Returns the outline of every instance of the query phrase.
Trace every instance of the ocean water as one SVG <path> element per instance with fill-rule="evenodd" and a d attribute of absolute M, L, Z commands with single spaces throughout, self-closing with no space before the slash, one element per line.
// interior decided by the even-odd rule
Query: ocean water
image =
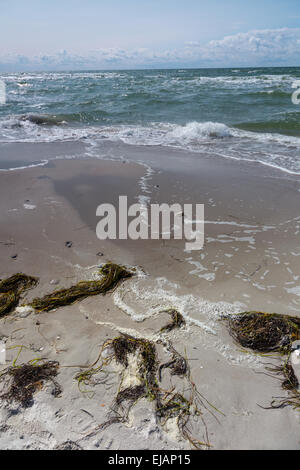
<path fill-rule="evenodd" d="M 278 168 L 286 172 L 300 174 L 300 106 L 292 103 L 293 84 L 300 79 L 300 68 L 245 68 L 239 69 L 201 69 L 87 72 L 17 73 L 1 74 L 0 79 L 5 80 L 7 92 L 7 103 L 0 106 L 0 142 L 30 142 L 83 141 L 100 147 L 103 141 L 121 141 L 128 145 L 178 147 L 199 155 L 203 153 L 217 155 L 227 158 L 255 161 Z"/>

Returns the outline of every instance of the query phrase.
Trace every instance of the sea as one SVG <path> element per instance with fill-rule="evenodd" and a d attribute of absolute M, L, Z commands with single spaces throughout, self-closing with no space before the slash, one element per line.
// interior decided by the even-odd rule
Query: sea
<path fill-rule="evenodd" d="M 6 84 L 6 104 L 0 104 L 0 143 L 21 142 L 59 142 L 82 141 L 101 148 L 103 141 L 122 142 L 128 146 L 157 146 L 183 149 L 201 158 L 201 154 L 218 156 L 231 159 L 259 162 L 292 174 L 300 174 L 300 105 L 292 96 L 300 98 L 300 67 L 282 68 L 247 68 L 105 71 L 14 73 L 0 73 L 0 79 Z"/>

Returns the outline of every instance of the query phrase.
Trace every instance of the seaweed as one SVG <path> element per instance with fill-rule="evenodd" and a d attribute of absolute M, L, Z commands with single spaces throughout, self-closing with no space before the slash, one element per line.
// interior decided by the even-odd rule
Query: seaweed
<path fill-rule="evenodd" d="M 282 383 L 282 388 L 286 390 L 297 390 L 299 385 L 299 383 L 292 366 L 290 363 L 287 363 L 282 366 L 282 372 L 284 376 L 284 379 Z"/>
<path fill-rule="evenodd" d="M 89 398 L 93 398 L 94 394 L 93 390 L 83 388 L 83 386 L 94 385 L 97 383 L 94 379 L 93 381 L 93 376 L 97 374 L 102 369 L 103 363 L 102 365 L 96 368 L 91 367 L 84 371 L 79 372 L 75 377 L 75 380 L 77 380 L 79 389 L 83 394 L 87 394 Z"/>
<path fill-rule="evenodd" d="M 105 342 L 102 346 L 96 359 L 93 363 L 89 365 L 65 366 L 66 367 L 80 367 L 81 369 L 85 369 L 76 374 L 75 378 L 77 381 L 79 390 L 83 393 L 87 393 L 91 398 L 95 393 L 91 390 L 83 389 L 83 386 L 94 385 L 100 382 L 94 379 L 94 375 L 98 374 L 100 371 L 103 372 L 103 367 L 109 363 L 111 359 L 110 357 L 106 358 L 102 358 L 102 353 L 105 346 Z M 97 367 L 95 367 L 98 363 L 101 358 L 101 364 Z"/>
<path fill-rule="evenodd" d="M 269 352 L 276 351 L 284 354 L 290 351 L 292 342 L 300 338 L 300 318 L 273 313 L 254 312 L 244 312 L 239 314 L 235 314 L 229 317 L 228 321 L 230 334 L 240 345 L 258 352 Z"/>
<path fill-rule="evenodd" d="M 188 367 L 186 359 L 175 350 L 172 345 L 169 345 L 170 350 L 171 348 L 172 354 L 172 359 L 169 361 L 165 363 L 160 365 L 158 371 L 159 377 L 159 381 L 163 380 L 162 379 L 161 374 L 163 368 L 170 368 L 171 370 L 171 375 L 177 375 L 182 376 L 186 374 L 188 370 Z"/>
<path fill-rule="evenodd" d="M 160 332 L 169 332 L 175 328 L 180 328 L 180 327 L 185 325 L 185 321 L 182 315 L 175 309 L 170 309 L 165 311 L 171 316 L 172 321 L 166 325 L 162 328 L 161 328 Z"/>
<path fill-rule="evenodd" d="M 198 450 L 210 448 L 209 438 L 206 425 L 202 415 L 203 415 L 202 409 L 207 410 L 216 420 L 219 423 L 218 419 L 214 413 L 214 411 L 223 415 L 223 413 L 210 403 L 197 389 L 196 385 L 192 379 L 189 365 L 186 359 L 177 352 L 171 344 L 167 347 L 172 353 L 173 360 L 162 366 L 171 367 L 171 375 L 184 375 L 188 384 L 188 388 L 182 393 L 178 393 L 175 389 L 165 392 L 161 391 L 156 403 L 156 416 L 161 424 L 165 425 L 169 419 L 176 419 L 177 426 L 180 433 L 184 439 L 188 440 L 193 447 Z M 204 427 L 205 432 L 204 441 L 201 441 L 193 437 L 189 427 L 190 420 L 192 416 L 200 418 Z M 161 365 L 159 371 L 159 376 L 161 373 Z"/>
<path fill-rule="evenodd" d="M 59 363 L 55 361 L 44 361 L 40 364 L 35 364 L 32 362 L 26 363 L 19 366 L 13 366 L 9 367 L 1 373 L 0 379 L 4 382 L 6 387 L 8 390 L 0 395 L 0 398 L 8 402 L 18 402 L 23 408 L 30 407 L 33 403 L 33 394 L 38 390 L 42 388 L 45 381 L 51 380 L 54 385 L 54 389 L 51 393 L 55 396 L 58 396 L 61 392 L 61 387 L 53 378 L 57 376 L 58 372 Z"/>
<path fill-rule="evenodd" d="M 119 405 L 123 402 L 126 401 L 135 401 L 140 397 L 145 395 L 145 389 L 144 385 L 140 384 L 133 387 L 127 387 L 127 388 L 123 390 L 118 392 L 116 399 L 116 404 Z"/>
<path fill-rule="evenodd" d="M 129 416 L 129 412 L 139 399 L 145 398 L 154 403 L 155 415 L 158 422 L 161 426 L 165 425 L 170 418 L 175 419 L 179 430 L 183 438 L 188 440 L 195 448 L 200 449 L 209 447 L 207 431 L 206 432 L 205 442 L 199 441 L 193 438 L 188 426 L 191 416 L 201 416 L 200 406 L 206 407 L 204 399 L 197 390 L 195 385 L 191 379 L 187 361 L 171 346 L 173 356 L 172 363 L 174 367 L 173 373 L 184 375 L 188 381 L 188 390 L 181 394 L 173 388 L 171 391 L 165 391 L 159 387 L 157 377 L 160 376 L 161 367 L 158 366 L 156 347 L 154 343 L 146 339 L 133 337 L 126 334 L 121 335 L 111 340 L 106 341 L 102 346 L 102 350 L 109 347 L 112 351 L 107 363 L 113 359 L 124 368 L 123 374 L 129 366 L 129 355 L 135 355 L 137 359 L 136 384 L 122 389 L 124 375 L 123 375 L 115 398 L 112 404 L 110 413 L 107 420 L 92 431 L 85 437 L 90 436 L 101 430 L 105 429 L 112 424 L 126 422 Z M 215 411 L 219 411 L 211 405 L 206 401 Z M 184 396 L 188 393 L 188 397 Z"/>
<path fill-rule="evenodd" d="M 22 273 L 18 273 L 6 279 L 0 281 L 0 293 L 17 292 L 19 293 L 25 290 L 32 288 L 36 286 L 38 282 L 38 279 L 34 277 L 26 275 Z"/>
<path fill-rule="evenodd" d="M 276 409 L 291 406 L 295 409 L 300 410 L 300 400 L 299 383 L 290 360 L 290 355 L 293 348 L 293 342 L 300 339 L 300 318 L 282 314 L 257 312 L 243 312 L 245 313 L 236 314 L 229 318 L 229 330 L 231 335 L 244 347 L 251 349 L 260 353 L 275 352 L 288 356 L 280 365 L 267 365 L 266 369 L 271 377 L 280 378 L 282 388 L 288 392 L 288 397 L 274 397 L 269 407 L 261 407 L 267 409 Z"/>
<path fill-rule="evenodd" d="M 157 415 L 160 419 L 169 419 L 174 417 L 178 417 L 178 415 L 185 414 L 190 414 L 190 408 L 191 404 L 183 395 L 176 392 L 167 400 L 158 407 L 156 411 Z"/>
<path fill-rule="evenodd" d="M 76 442 L 69 440 L 68 440 L 64 442 L 56 446 L 55 446 L 54 450 L 59 450 L 76 451 L 83 450 L 81 446 L 79 446 Z"/>
<path fill-rule="evenodd" d="M 128 420 L 129 412 L 131 409 L 139 399 L 147 396 L 147 392 L 144 384 L 139 384 L 134 386 L 130 386 L 124 389 L 119 391 L 115 399 L 111 409 L 114 422 L 125 422 Z"/>
<path fill-rule="evenodd" d="M 130 278 L 133 274 L 124 267 L 111 263 L 107 263 L 100 269 L 100 274 L 104 275 L 100 280 L 82 281 L 72 287 L 58 290 L 41 298 L 35 298 L 29 305 L 39 312 L 50 311 L 59 307 L 69 305 L 79 300 L 95 295 L 104 294 L 113 289 L 117 286 L 119 282 L 126 278 Z"/>
<path fill-rule="evenodd" d="M 0 317 L 1 317 L 11 312 L 18 304 L 21 295 L 23 291 L 27 290 L 36 286 L 38 282 L 38 279 L 21 273 L 18 273 L 6 279 L 0 281 Z"/>
<path fill-rule="evenodd" d="M 112 340 L 107 341 L 102 345 L 102 350 L 107 347 L 112 348 L 112 353 L 106 361 L 107 365 L 113 358 L 118 363 L 124 367 L 124 371 L 128 368 L 129 362 L 129 355 L 137 355 L 138 370 L 136 371 L 138 384 L 121 389 L 123 380 L 122 378 L 117 394 L 112 404 L 109 418 L 97 428 L 102 430 L 114 423 L 127 422 L 130 410 L 139 399 L 145 397 L 152 401 L 155 400 L 157 383 L 156 380 L 156 369 L 157 365 L 155 344 L 145 339 L 135 338 L 126 334 L 122 334 Z"/>
<path fill-rule="evenodd" d="M 136 351 L 138 344 L 136 339 L 127 335 L 124 334 L 112 340 L 111 346 L 114 352 L 115 357 L 116 361 L 125 367 L 129 366 L 128 365 L 128 355 L 131 354 Z"/>
<path fill-rule="evenodd" d="M 128 335 L 123 334 L 116 338 L 110 343 L 114 353 L 116 361 L 118 362 L 126 368 L 128 367 L 128 354 L 139 353 L 140 362 L 138 373 L 140 382 L 142 383 L 145 388 L 146 394 L 149 398 L 154 399 L 153 387 L 157 386 L 156 375 L 157 362 L 156 355 L 156 349 L 154 344 L 148 340 L 135 338 Z"/>
<path fill-rule="evenodd" d="M 18 305 L 19 297 L 16 293 L 12 292 L 6 292 L 8 293 L 4 293 L 0 294 L 0 317 L 1 317 L 9 313 Z"/>
<path fill-rule="evenodd" d="M 300 410 L 300 400 L 299 383 L 297 377 L 295 373 L 292 365 L 290 362 L 290 357 L 279 366 L 272 365 L 265 369 L 272 373 L 274 377 L 281 376 L 281 385 L 284 390 L 288 391 L 288 397 L 274 397 L 269 407 L 261 407 L 267 409 L 274 409 L 283 408 L 287 406 L 291 406 L 295 409 Z"/>

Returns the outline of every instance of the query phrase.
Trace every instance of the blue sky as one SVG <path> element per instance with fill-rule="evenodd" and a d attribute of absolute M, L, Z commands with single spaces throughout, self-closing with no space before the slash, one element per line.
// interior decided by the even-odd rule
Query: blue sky
<path fill-rule="evenodd" d="M 300 65 L 300 0 L 111 0 L 0 0 L 0 70 L 88 68 L 129 68 L 187 66 L 229 66 Z"/>

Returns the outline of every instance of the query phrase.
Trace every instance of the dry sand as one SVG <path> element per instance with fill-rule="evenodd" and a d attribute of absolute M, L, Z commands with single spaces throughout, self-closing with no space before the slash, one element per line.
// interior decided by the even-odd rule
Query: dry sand
<path fill-rule="evenodd" d="M 179 152 L 174 151 L 172 172 L 168 160 L 170 152 L 162 151 L 159 161 L 154 159 L 150 149 L 135 148 L 119 161 L 90 159 L 52 160 L 44 166 L 0 173 L 0 233 L 1 279 L 20 271 L 40 278 L 39 286 L 25 295 L 27 299 L 97 276 L 98 266 L 106 261 L 138 267 L 137 274 L 106 296 L 98 296 L 52 312 L 24 316 L 18 311 L 0 320 L 0 338 L 6 341 L 8 366 L 17 354 L 23 344 L 17 365 L 38 357 L 60 361 L 58 380 L 64 390 L 59 398 L 52 397 L 50 384 L 35 394 L 33 406 L 25 410 L 2 402 L 0 412 L 0 449 L 53 449 L 69 440 L 86 449 L 190 449 L 190 444 L 179 436 L 175 424 L 163 427 L 156 420 L 152 404 L 143 399 L 132 409 L 127 423 L 112 425 L 103 431 L 96 428 L 106 420 L 120 381 L 120 367 L 114 363 L 94 377 L 97 384 L 87 387 L 90 393 L 81 393 L 74 377 L 82 369 L 78 366 L 93 364 L 104 341 L 123 332 L 156 341 L 161 363 L 170 358 L 166 345 L 170 342 L 189 360 L 192 378 L 201 394 L 221 412 L 209 413 L 211 407 L 203 408 L 203 419 L 194 420 L 191 425 L 193 434 L 202 441 L 207 435 L 213 449 L 299 449 L 300 413 L 291 409 L 265 410 L 258 405 L 268 406 L 273 396 L 284 396 L 279 382 L 263 373 L 265 358 L 244 351 L 232 341 L 220 316 L 246 310 L 274 311 L 298 315 L 300 304 L 299 259 L 299 180 L 266 167 L 210 158 L 195 162 L 190 155 L 181 166 Z M 201 252 L 185 253 L 183 241 L 101 241 L 96 238 L 96 207 L 104 201 L 116 204 L 121 194 L 128 195 L 129 204 L 148 197 L 153 202 L 205 203 L 205 246 Z M 187 326 L 164 334 L 157 333 L 170 319 L 162 310 L 175 306 L 184 316 Z M 166 368 L 162 386 L 169 390 L 174 384 L 180 392 L 187 387 L 186 379 L 174 378 Z M 146 153 L 148 165 L 139 163 L 141 152 Z M 72 241 L 72 248 L 65 247 L 65 241 Z M 126 379 L 135 381 L 134 374 Z"/>

